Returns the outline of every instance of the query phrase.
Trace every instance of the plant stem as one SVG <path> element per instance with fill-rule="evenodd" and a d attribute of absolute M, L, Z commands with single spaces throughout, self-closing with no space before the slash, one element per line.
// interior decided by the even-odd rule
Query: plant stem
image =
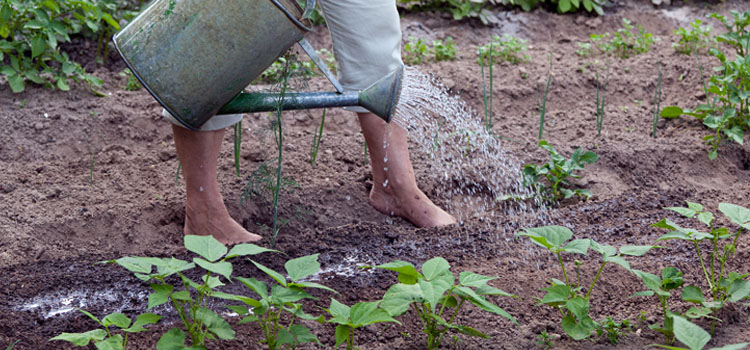
<path fill-rule="evenodd" d="M 566 271 L 565 270 L 562 258 L 560 252 L 556 252 L 556 254 L 558 258 L 559 264 L 560 262 L 561 267 L 565 282 L 567 286 L 570 286 Z"/>
<path fill-rule="evenodd" d="M 712 281 L 709 277 L 702 257 L 699 246 L 699 242 L 697 241 L 693 241 L 697 252 L 698 254 L 699 260 L 705 276 L 709 284 L 710 289 L 713 291 L 713 286 Z"/>
<path fill-rule="evenodd" d="M 275 245 L 278 232 L 278 200 L 281 189 L 283 150 L 283 132 L 281 116 L 282 114 L 282 106 L 288 84 L 290 74 L 289 67 L 289 63 L 287 63 L 285 67 L 285 76 L 279 97 L 276 113 L 276 125 L 278 133 L 277 138 L 277 144 L 278 154 L 276 186 L 274 190 L 273 215 L 273 224 L 271 245 L 272 249 Z"/>
<path fill-rule="evenodd" d="M 353 350 L 353 327 L 349 326 L 349 336 L 347 339 L 347 350 Z"/>
<path fill-rule="evenodd" d="M 239 178 L 240 174 L 240 153 L 241 149 L 242 131 L 242 122 L 240 121 L 234 125 L 233 130 L 234 128 L 234 138 L 233 136 L 234 144 L 234 157 L 236 174 Z"/>
<path fill-rule="evenodd" d="M 661 99 L 661 93 L 662 95 L 661 89 L 662 77 L 661 64 L 659 61 L 657 64 L 658 73 L 658 77 L 657 84 L 654 97 L 655 111 L 654 109 L 653 119 L 652 138 L 656 138 L 656 134 L 657 126 L 659 120 L 659 116 Z"/>
<path fill-rule="evenodd" d="M 317 132 L 317 136 L 314 137 L 313 143 L 310 155 L 310 159 L 311 165 L 314 165 L 317 158 L 317 155 L 319 150 L 319 146 L 322 139 L 322 134 L 324 126 L 326 111 L 326 109 L 323 109 L 320 126 Z"/>
<path fill-rule="evenodd" d="M 606 261 L 602 263 L 595 277 L 584 298 L 584 299 L 588 299 L 593 289 L 595 284 L 598 280 L 607 262 Z"/>
<path fill-rule="evenodd" d="M 549 88 L 552 78 L 551 74 L 552 62 L 552 56 L 550 52 L 549 57 L 549 62 L 548 77 L 544 93 L 542 97 L 541 103 L 539 103 L 540 111 L 540 120 L 538 140 L 542 140 L 543 134 L 544 123 L 546 111 L 546 104 Z"/>

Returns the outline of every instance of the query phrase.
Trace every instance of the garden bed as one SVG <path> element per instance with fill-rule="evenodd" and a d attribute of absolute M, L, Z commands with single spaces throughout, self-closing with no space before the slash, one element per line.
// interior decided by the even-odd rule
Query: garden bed
<path fill-rule="evenodd" d="M 742 0 L 714 4 L 705 3 L 657 8 L 644 1 L 626 1 L 606 9 L 603 18 L 579 14 L 561 16 L 542 11 L 497 13 L 499 24 L 491 28 L 474 21 L 456 22 L 437 13 L 410 13 L 401 18 L 405 41 L 410 35 L 431 40 L 452 36 L 458 47 L 458 60 L 423 64 L 418 69 L 432 74 L 476 110 L 482 110 L 482 77 L 475 50 L 494 35 L 511 34 L 529 41 L 529 62 L 516 65 L 502 63 L 495 66 L 493 134 L 505 137 L 505 146 L 523 163 L 543 163 L 549 156 L 538 148 L 538 90 L 544 88 L 551 53 L 553 78 L 548 95 L 544 138 L 566 157 L 579 147 L 595 151 L 601 159 L 585 168 L 583 179 L 574 182 L 594 193 L 590 200 L 567 199 L 549 210 L 551 221 L 531 223 L 569 226 L 577 238 L 588 238 L 615 246 L 652 244 L 666 231 L 649 226 L 666 217 L 683 225 L 689 223 L 663 207 L 685 206 L 685 200 L 701 203 L 725 225 L 731 225 L 717 213 L 721 201 L 750 207 L 750 147 L 730 142 L 723 144 L 716 159 L 710 161 L 701 138 L 710 132 L 700 121 L 686 117 L 659 121 L 656 138 L 651 135 L 658 62 L 663 63 L 662 104 L 694 107 L 705 98 L 696 60 L 676 53 L 670 44 L 678 39 L 673 31 L 699 18 L 719 29 L 719 22 L 705 19 L 707 13 L 747 9 Z M 161 107 L 144 91 L 124 91 L 123 65 L 116 61 L 94 72 L 103 79 L 107 97 L 96 97 L 79 85 L 66 94 L 29 86 L 23 93 L 13 94 L 7 84 L 0 84 L 0 120 L 5 126 L 0 146 L 0 230 L 0 346 L 21 339 L 14 349 L 72 348 L 68 343 L 47 341 L 62 332 L 80 332 L 95 328 L 94 322 L 71 308 L 82 307 L 100 316 L 117 310 L 131 315 L 145 311 L 148 287 L 119 266 L 93 263 L 128 255 L 191 258 L 182 245 L 184 182 L 176 177 L 177 161 L 169 124 L 160 117 Z M 610 263 L 592 295 L 591 316 L 598 321 L 607 316 L 631 320 L 635 327 L 615 346 L 602 337 L 575 342 L 560 329 L 560 312 L 536 303 L 549 279 L 561 276 L 555 257 L 512 235 L 522 228 L 513 217 L 472 218 L 457 226 L 419 230 L 403 220 L 381 215 L 366 202 L 372 181 L 356 119 L 349 111 L 329 110 L 317 163 L 311 166 L 308 152 L 321 113 L 284 112 L 284 175 L 299 184 L 281 192 L 280 216 L 292 219 L 279 233 L 277 247 L 288 255 L 261 255 L 259 262 L 278 270 L 286 259 L 318 253 L 324 271 L 318 281 L 342 293 L 335 298 L 347 304 L 379 299 L 396 280 L 394 273 L 356 270 L 358 264 L 382 264 L 399 258 L 418 265 L 435 256 L 447 258 L 455 272 L 467 270 L 500 278 L 490 284 L 520 297 L 491 299 L 517 319 L 519 325 L 471 307 L 459 320 L 492 336 L 488 340 L 458 336 L 456 349 L 524 349 L 537 347 L 537 334 L 550 332 L 557 349 L 639 349 L 651 343 L 663 343 L 663 336 L 645 325 L 663 317 L 655 297 L 629 297 L 645 288 L 636 276 Z M 244 118 L 240 177 L 235 176 L 231 130 L 227 132 L 221 156 L 219 180 L 231 215 L 250 231 L 268 234 L 266 227 L 271 225 L 272 203 L 262 198 L 239 203 L 248 176 L 263 162 L 276 157 L 269 116 L 258 114 Z M 596 76 L 587 64 L 595 59 L 579 57 L 576 42 L 587 40 L 589 34 L 615 31 L 624 16 L 659 38 L 649 52 L 625 60 L 613 59 L 601 136 L 597 136 L 595 110 Z M 684 272 L 686 285 L 705 282 L 691 244 L 670 241 L 640 257 L 630 259 L 632 267 L 655 274 L 672 265 Z M 356 340 L 363 349 L 420 349 L 425 342 L 416 317 L 400 317 L 403 327 L 379 325 L 365 329 Z M 738 302 L 723 310 L 711 347 L 750 341 L 750 308 Z M 236 349 L 259 348 L 260 331 L 252 324 L 235 326 L 238 340 L 208 343 L 209 348 Z M 128 340 L 129 349 L 152 349 L 173 318 L 168 317 L 150 332 L 135 334 Z M 750 238 L 744 235 L 729 269 L 745 272 L 750 264 Z M 427 156 L 416 151 L 412 156 L 418 180 L 433 169 Z M 333 347 L 334 326 L 309 324 L 326 346 Z M 262 274 L 250 263 L 237 261 L 233 275 L 262 278 Z M 309 39 L 318 47 L 331 46 L 326 30 L 319 26 Z M 597 256 L 581 257 L 584 277 L 596 275 Z M 447 200 L 436 195 L 439 183 L 420 182 L 422 189 L 444 207 Z M 322 77 L 310 79 L 309 90 L 332 90 Z M 706 54 L 700 57 L 708 72 L 717 61 Z M 330 294 L 318 293 L 318 306 L 328 307 Z M 81 57 L 91 48 L 82 43 L 73 46 Z M 637 322 L 643 311 L 647 321 Z M 711 324 L 697 320 L 706 329 Z"/>

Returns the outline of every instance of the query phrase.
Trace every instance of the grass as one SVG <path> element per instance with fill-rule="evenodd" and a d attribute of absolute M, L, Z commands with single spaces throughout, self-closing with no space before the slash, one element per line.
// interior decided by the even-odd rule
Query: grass
<path fill-rule="evenodd" d="M 599 79 L 599 73 L 595 69 L 597 91 L 596 89 L 596 116 L 597 136 L 601 136 L 601 131 L 605 114 L 606 100 L 606 92 L 608 87 L 609 81 L 609 75 L 610 69 L 608 64 L 607 67 L 607 71 L 605 81 L 603 87 Z"/>
<path fill-rule="evenodd" d="M 488 97 L 486 82 L 485 83 L 484 64 L 484 60 L 480 60 L 480 64 L 483 84 L 483 99 L 485 119 L 485 128 L 488 133 L 491 132 L 492 126 L 492 114 L 493 80 L 493 76 L 494 56 L 489 55 L 489 90 L 489 95 Z M 493 47 L 493 43 L 491 41 L 489 48 L 491 53 Z"/>
<path fill-rule="evenodd" d="M 320 125 L 314 133 L 313 140 L 311 147 L 310 154 L 310 161 L 311 165 L 315 165 L 319 149 L 320 143 L 322 139 L 322 135 L 325 121 L 326 110 L 323 109 Z"/>

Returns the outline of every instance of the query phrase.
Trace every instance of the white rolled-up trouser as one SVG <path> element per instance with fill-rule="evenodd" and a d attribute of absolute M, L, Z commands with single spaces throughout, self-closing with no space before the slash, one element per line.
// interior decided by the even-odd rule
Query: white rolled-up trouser
<path fill-rule="evenodd" d="M 334 55 L 338 65 L 338 79 L 346 91 L 355 91 L 362 90 L 401 66 L 401 36 L 400 22 L 395 0 L 318 0 L 325 18 L 333 41 Z M 199 131 L 210 131 L 219 130 L 233 125 L 242 120 L 242 114 L 217 115 L 208 120 Z M 183 126 L 165 110 L 161 113 L 174 124 Z M 347 108 L 356 112 L 368 112 L 364 108 L 360 107 Z"/>

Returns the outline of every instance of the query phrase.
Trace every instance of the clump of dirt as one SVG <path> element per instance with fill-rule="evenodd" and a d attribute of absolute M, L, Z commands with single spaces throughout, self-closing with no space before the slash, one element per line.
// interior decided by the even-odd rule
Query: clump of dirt
<path fill-rule="evenodd" d="M 529 40 L 530 62 L 519 65 L 499 64 L 495 71 L 493 132 L 506 140 L 505 146 L 524 163 L 546 161 L 548 155 L 537 147 L 539 90 L 545 85 L 550 54 L 553 79 L 548 98 L 544 138 L 565 156 L 580 146 L 601 155 L 576 183 L 595 194 L 589 201 L 568 200 L 550 210 L 554 223 L 572 228 L 577 238 L 589 238 L 615 246 L 652 244 L 663 232 L 649 226 L 665 217 L 678 219 L 662 207 L 683 205 L 685 200 L 700 202 L 714 212 L 721 201 L 750 207 L 750 151 L 746 145 L 724 143 L 716 160 L 709 161 L 701 137 L 709 133 L 697 119 L 660 120 L 656 138 L 650 137 L 657 62 L 663 64 L 663 105 L 695 106 L 703 100 L 700 74 L 694 60 L 673 52 L 674 30 L 713 11 L 742 10 L 744 3 L 738 0 L 716 5 L 704 3 L 656 9 L 645 1 L 617 3 L 602 18 L 579 14 L 562 16 L 541 11 L 498 13 L 499 25 L 490 28 L 474 22 L 456 22 L 438 13 L 407 13 L 402 20 L 404 37 L 455 38 L 459 51 L 457 61 L 427 63 L 418 69 L 432 74 L 476 110 L 482 110 L 482 76 L 476 61 L 476 46 L 489 42 L 492 36 L 507 33 Z M 145 311 L 148 287 L 119 267 L 93 263 L 126 255 L 191 257 L 182 248 L 184 191 L 169 125 L 160 115 L 161 108 L 146 91 L 126 92 L 119 62 L 100 68 L 88 63 L 105 82 L 106 98 L 95 97 L 82 86 L 64 94 L 30 86 L 21 94 L 12 94 L 7 84 L 0 85 L 0 121 L 6 126 L 0 140 L 0 218 L 0 346 L 20 338 L 15 349 L 70 348 L 67 344 L 47 342 L 55 334 L 93 329 L 93 322 L 72 309 L 81 306 L 98 315 L 119 311 L 132 315 Z M 548 279 L 561 275 L 555 259 L 513 235 L 518 218 L 478 216 L 459 226 L 419 230 L 403 220 L 382 215 L 367 204 L 372 181 L 355 115 L 341 110 L 329 110 L 317 163 L 309 164 L 309 148 L 321 113 L 285 112 L 284 174 L 296 182 L 281 193 L 281 216 L 291 220 L 280 232 L 277 248 L 288 254 L 261 256 L 262 263 L 280 269 L 285 259 L 319 252 L 324 271 L 321 282 L 341 292 L 337 299 L 347 303 L 378 299 L 396 279 L 392 273 L 360 271 L 355 265 L 382 263 L 397 259 L 420 263 L 434 256 L 444 256 L 456 271 L 467 270 L 500 277 L 492 285 L 521 297 L 492 299 L 519 320 L 518 328 L 503 319 L 469 309 L 460 320 L 492 335 L 488 340 L 459 336 L 454 347 L 477 349 L 519 349 L 536 347 L 536 335 L 545 330 L 553 335 L 557 349 L 637 349 L 664 339 L 641 323 L 616 346 L 602 338 L 576 343 L 562 333 L 557 312 L 535 303 Z M 239 203 L 250 173 L 275 156 L 269 116 L 260 114 L 244 118 L 240 176 L 235 176 L 230 132 L 222 149 L 219 180 L 232 215 L 249 230 L 266 234 L 271 222 L 271 201 L 262 197 Z M 660 39 L 648 53 L 626 60 L 612 60 L 606 113 L 600 138 L 595 125 L 595 74 L 590 63 L 605 57 L 581 58 L 575 42 L 586 41 L 590 33 L 613 32 L 625 16 Z M 655 300 L 628 297 L 645 288 L 634 275 L 618 267 L 608 265 L 592 296 L 592 317 L 636 320 L 643 311 L 650 323 L 662 318 Z M 702 283 L 700 268 L 689 245 L 671 242 L 643 257 L 631 259 L 632 267 L 657 274 L 666 265 L 681 269 L 689 284 Z M 403 317 L 404 328 L 380 326 L 364 329 L 356 341 L 366 349 L 418 349 L 425 342 L 417 318 Z M 719 346 L 749 340 L 748 307 L 739 305 L 727 311 L 709 346 Z M 213 348 L 236 349 L 259 348 L 260 332 L 252 325 L 236 325 L 239 340 L 208 344 Z M 152 332 L 132 335 L 128 343 L 130 349 L 153 349 L 161 333 L 171 327 L 169 317 Z M 750 240 L 744 235 L 730 269 L 743 272 L 750 261 Z M 415 151 L 412 156 L 418 179 L 429 179 L 430 157 Z M 322 342 L 332 348 L 334 327 L 309 323 Z M 451 199 L 439 196 L 438 184 L 424 180 L 419 185 L 442 207 Z M 309 39 L 318 47 L 331 47 L 325 28 L 317 28 Z M 237 262 L 235 275 L 263 277 L 249 262 Z M 599 260 L 582 256 L 584 276 L 594 276 Z M 309 80 L 309 90 L 332 90 L 323 77 Z M 331 295 L 319 294 L 318 306 L 327 306 Z M 709 55 L 700 57 L 708 71 L 714 63 Z M 73 48 L 85 51 L 85 42 Z"/>

